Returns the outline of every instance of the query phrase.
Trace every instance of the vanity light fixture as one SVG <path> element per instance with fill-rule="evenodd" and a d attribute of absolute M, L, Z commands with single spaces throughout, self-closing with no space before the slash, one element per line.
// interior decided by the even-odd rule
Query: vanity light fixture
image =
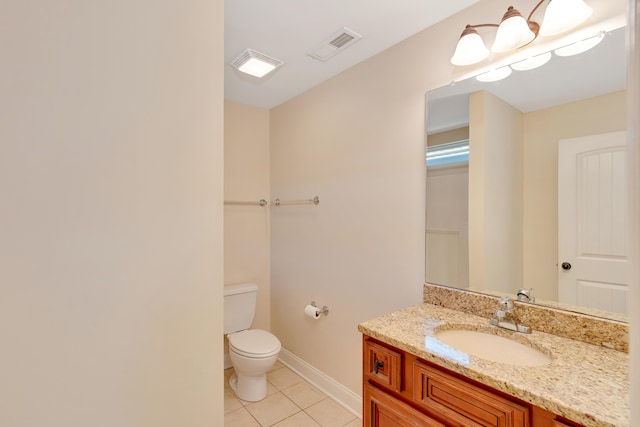
<path fill-rule="evenodd" d="M 590 17 L 593 12 L 592 8 L 585 4 L 583 0 L 565 0 L 559 1 L 553 0 L 548 4 L 539 33 L 541 36 L 549 36 L 559 34 L 577 26 Z"/>
<path fill-rule="evenodd" d="M 538 24 L 532 21 L 523 18 L 519 11 L 510 6 L 504 15 L 500 24 L 497 29 L 496 36 L 491 49 L 493 52 L 500 53 L 508 52 L 519 48 L 528 44 L 535 39 L 539 30 Z"/>
<path fill-rule="evenodd" d="M 499 24 L 485 24 L 467 25 L 458 42 L 451 61 L 453 65 L 463 66 L 475 64 L 485 59 L 490 54 L 476 29 L 480 27 L 497 27 L 497 32 L 491 50 L 496 53 L 503 53 L 513 51 L 530 43 L 539 35 L 553 35 L 570 30 L 585 21 L 594 10 L 585 4 L 583 0 L 540 0 L 533 9 L 526 20 L 518 10 L 510 6 Z M 545 1 L 549 2 L 544 15 L 542 25 L 532 20 L 532 16 Z"/>
<path fill-rule="evenodd" d="M 271 57 L 265 54 L 256 51 L 252 49 L 246 49 L 229 64 L 232 66 L 242 72 L 250 75 L 254 77 L 261 78 L 273 71 L 277 68 L 284 64 L 284 62 Z"/>
<path fill-rule="evenodd" d="M 486 47 L 481 37 L 475 28 L 469 25 L 467 25 L 460 38 L 453 56 L 451 60 L 452 64 L 461 66 L 470 65 L 480 62 L 488 57 L 490 53 Z"/>

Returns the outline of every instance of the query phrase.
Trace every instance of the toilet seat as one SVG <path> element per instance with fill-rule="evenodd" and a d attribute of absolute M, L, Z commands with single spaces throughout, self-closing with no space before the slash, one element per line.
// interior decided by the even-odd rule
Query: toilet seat
<path fill-rule="evenodd" d="M 281 348 L 281 343 L 272 333 L 258 329 L 251 329 L 238 332 L 227 335 L 230 348 L 236 353 L 243 356 L 251 358 L 266 358 L 278 354 Z"/>

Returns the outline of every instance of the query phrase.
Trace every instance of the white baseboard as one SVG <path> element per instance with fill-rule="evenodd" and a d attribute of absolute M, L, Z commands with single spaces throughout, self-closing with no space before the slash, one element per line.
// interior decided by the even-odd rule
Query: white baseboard
<path fill-rule="evenodd" d="M 297 356 L 284 348 L 282 348 L 278 359 L 284 364 L 317 388 L 358 417 L 362 419 L 362 397 L 347 388 Z"/>

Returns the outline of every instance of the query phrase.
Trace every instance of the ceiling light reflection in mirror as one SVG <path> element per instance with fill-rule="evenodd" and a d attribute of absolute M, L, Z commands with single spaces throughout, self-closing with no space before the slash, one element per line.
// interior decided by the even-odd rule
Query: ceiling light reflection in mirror
<path fill-rule="evenodd" d="M 478 75 L 476 79 L 481 82 L 495 82 L 506 78 L 511 75 L 511 70 L 520 71 L 529 71 L 541 67 L 550 61 L 552 57 L 552 52 L 545 52 L 519 61 L 509 65 L 500 67 Z M 607 33 L 601 30 L 598 34 L 556 49 L 553 52 L 556 55 L 562 57 L 577 55 L 585 52 L 593 48 L 599 44 Z"/>
<path fill-rule="evenodd" d="M 534 69 L 539 67 L 545 64 L 550 60 L 552 56 L 551 52 L 547 52 L 542 54 L 531 57 L 515 63 L 510 65 L 512 69 L 518 71 L 526 71 Z"/>
<path fill-rule="evenodd" d="M 487 83 L 490 82 L 494 82 L 502 80 L 510 76 L 513 70 L 508 66 L 504 66 L 484 73 L 475 77 L 478 81 Z"/>

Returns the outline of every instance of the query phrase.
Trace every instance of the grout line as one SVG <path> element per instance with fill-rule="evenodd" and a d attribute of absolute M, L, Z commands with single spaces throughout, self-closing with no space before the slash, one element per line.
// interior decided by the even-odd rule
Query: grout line
<path fill-rule="evenodd" d="M 243 409 L 253 418 L 256 423 L 262 427 L 264 427 L 259 421 L 258 419 L 254 417 L 252 413 L 246 409 L 247 408 L 243 406 Z"/>

